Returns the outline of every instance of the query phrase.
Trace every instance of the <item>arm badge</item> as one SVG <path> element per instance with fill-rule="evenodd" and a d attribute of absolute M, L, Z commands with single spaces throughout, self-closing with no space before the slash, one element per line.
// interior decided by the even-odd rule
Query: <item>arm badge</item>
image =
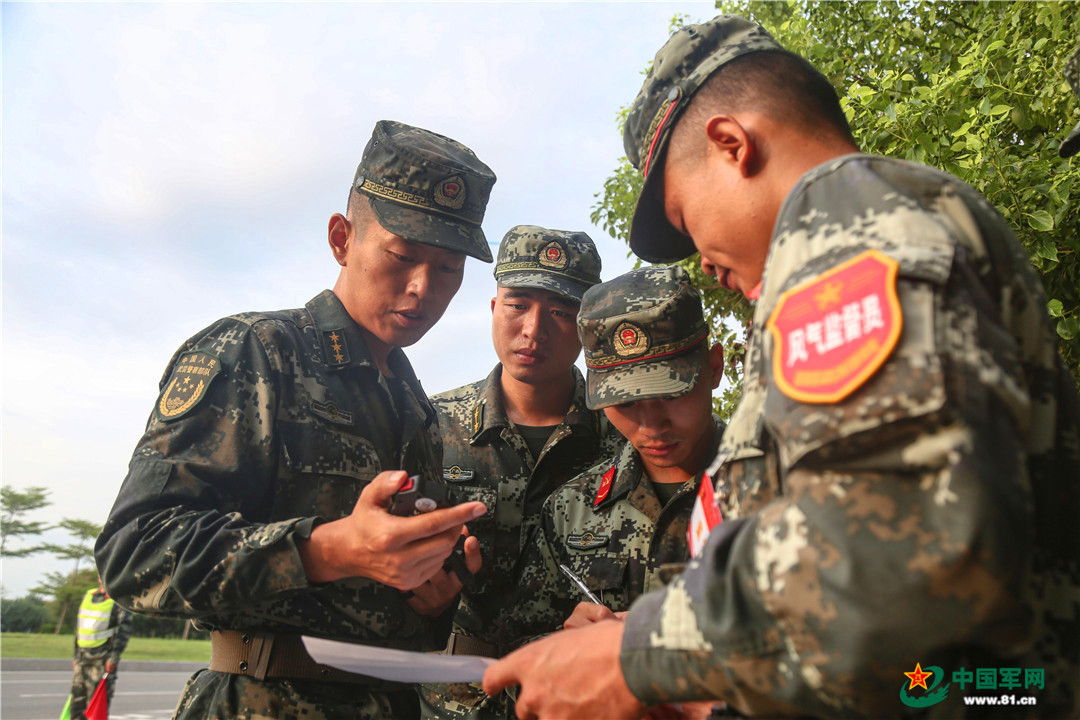
<path fill-rule="evenodd" d="M 211 383 L 220 372 L 221 366 L 218 358 L 205 351 L 183 353 L 174 367 L 172 375 L 157 404 L 156 410 L 160 419 L 164 421 L 174 420 L 182 416 L 192 409 L 204 398 Z"/>
<path fill-rule="evenodd" d="M 896 288 L 898 262 L 876 250 L 869 250 L 782 294 L 767 324 L 774 340 L 772 364 L 776 384 L 785 395 L 800 402 L 813 403 L 833 403 L 842 400 L 859 387 L 884 363 L 898 342 L 902 326 L 902 316 Z"/>

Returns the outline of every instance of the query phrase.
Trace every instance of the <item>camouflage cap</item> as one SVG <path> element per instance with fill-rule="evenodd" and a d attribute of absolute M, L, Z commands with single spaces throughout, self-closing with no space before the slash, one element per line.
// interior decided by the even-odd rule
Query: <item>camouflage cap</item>
<path fill-rule="evenodd" d="M 1080 99 L 1080 45 L 1067 58 L 1064 74 L 1075 95 Z M 1058 153 L 1060 157 L 1067 158 L 1076 154 L 1080 149 L 1080 121 L 1059 147 Z"/>
<path fill-rule="evenodd" d="M 687 393 L 697 385 L 708 344 L 709 329 L 704 320 L 701 300 L 684 268 L 676 265 L 639 268 L 591 288 L 585 293 L 577 322 L 587 368 L 586 405 L 593 410 L 650 398 L 675 398 Z"/>
<path fill-rule="evenodd" d="M 631 226 L 630 245 L 636 255 L 650 262 L 673 262 L 692 255 L 696 250 L 691 240 L 668 223 L 655 178 L 663 175 L 666 146 L 679 117 L 689 104 L 694 94 L 716 70 L 737 57 L 753 52 L 782 50 L 781 46 L 759 25 L 736 16 L 721 15 L 702 24 L 685 26 L 674 34 L 657 53 L 640 91 L 632 105 L 624 127 L 624 147 L 628 159 L 646 178 L 635 208 Z"/>
<path fill-rule="evenodd" d="M 477 158 L 469 148 L 445 136 L 398 122 L 383 120 L 376 124 L 353 181 L 353 189 L 368 195 L 372 209 L 383 228 L 408 240 L 461 252 L 486 262 L 492 262 L 492 256 L 481 226 L 489 196 L 496 179 L 491 169 Z"/>
<path fill-rule="evenodd" d="M 499 247 L 494 273 L 498 286 L 533 288 L 547 290 L 579 302 L 586 290 L 600 282 L 601 260 L 593 240 L 584 232 L 554 230 L 532 225 L 519 225 L 510 229 L 503 238 Z"/>

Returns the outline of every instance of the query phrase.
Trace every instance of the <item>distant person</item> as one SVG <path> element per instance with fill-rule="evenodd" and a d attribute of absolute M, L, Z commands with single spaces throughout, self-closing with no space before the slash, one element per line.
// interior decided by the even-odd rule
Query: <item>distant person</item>
<path fill-rule="evenodd" d="M 187 341 L 175 355 L 95 552 L 105 584 L 119 601 L 141 613 L 186 618 L 211 631 L 211 666 L 190 678 L 175 715 L 184 718 L 408 719 L 418 714 L 416 689 L 318 665 L 301 644 L 303 635 L 406 650 L 434 650 L 446 645 L 449 610 L 462 584 L 442 567 L 468 521 L 484 513 L 483 504 L 468 502 L 419 517 L 398 517 L 387 512 L 391 496 L 415 473 L 441 483 L 442 453 L 435 412 L 401 348 L 417 342 L 438 321 L 461 284 L 467 255 L 489 263 L 493 258 L 480 226 L 495 176 L 468 148 L 442 135 L 393 121 L 378 121 L 350 187 L 346 214 L 332 214 L 327 231 L 329 247 L 339 270 L 335 285 L 296 310 L 236 314 L 216 322 Z M 465 544 L 466 563 L 473 573 L 481 567 L 476 540 Z M 263 252 L 252 237 L 252 254 Z M 182 298 L 183 308 L 198 298 Z"/>
<path fill-rule="evenodd" d="M 600 281 L 601 260 L 592 239 L 584 232 L 555 230 L 533 225 L 511 227 L 500 243 L 494 271 L 498 291 L 491 301 L 493 345 L 500 362 L 485 379 L 433 396 L 445 448 L 442 476 L 469 499 L 482 501 L 489 511 L 468 525 L 481 546 L 485 566 L 463 593 L 454 617 L 448 653 L 498 657 L 504 650 L 503 618 L 512 610 L 517 566 L 547 495 L 603 457 L 609 457 L 623 440 L 602 414 L 587 408 L 585 379 L 573 364 L 582 350 L 575 323 L 583 293 Z M 423 717 L 497 718 L 506 716 L 510 709 L 506 694 L 489 699 L 477 684 L 423 685 Z"/>
<path fill-rule="evenodd" d="M 120 660 L 132 634 L 133 616 L 109 597 L 99 575 L 97 587 L 88 590 L 84 595 L 78 611 L 74 645 L 73 676 L 69 713 L 71 720 L 84 719 L 87 706 L 104 674 L 108 673 L 106 684 L 107 697 L 110 705 L 114 694 Z"/>
<path fill-rule="evenodd" d="M 700 299 L 683 267 L 673 265 L 640 268 L 589 289 L 584 296 L 577 323 L 587 366 L 587 406 L 601 411 L 627 440 L 619 451 L 557 489 L 545 502 L 535 542 L 528 543 L 511 634 L 522 641 L 566 627 L 570 629 L 622 615 L 640 595 L 662 587 L 683 570 L 692 553 L 688 537 L 695 500 L 701 490 L 703 472 L 715 456 L 725 424 L 712 413 L 712 393 L 722 378 L 723 352 L 719 345 L 711 345 Z M 584 590 L 562 570 L 565 565 L 602 604 L 585 599 Z M 708 713 L 707 705 L 695 709 Z"/>

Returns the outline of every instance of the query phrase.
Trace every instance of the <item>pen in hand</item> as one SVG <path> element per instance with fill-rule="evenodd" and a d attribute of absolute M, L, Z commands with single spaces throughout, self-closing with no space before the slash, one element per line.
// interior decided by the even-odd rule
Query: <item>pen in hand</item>
<path fill-rule="evenodd" d="M 564 564 L 559 565 L 562 572 L 582 591 L 589 601 L 599 605 L 605 605 L 593 592 L 591 592 L 582 580 L 568 567 Z"/>

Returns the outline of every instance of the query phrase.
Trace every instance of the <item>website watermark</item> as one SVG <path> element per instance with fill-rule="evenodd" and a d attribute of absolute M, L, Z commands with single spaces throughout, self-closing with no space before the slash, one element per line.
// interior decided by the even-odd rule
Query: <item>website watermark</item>
<path fill-rule="evenodd" d="M 900 686 L 899 699 L 904 705 L 914 708 L 924 708 L 936 705 L 947 698 L 952 687 L 957 686 L 962 694 L 963 704 L 970 706 L 1037 706 L 1038 699 L 1029 691 L 1045 689 L 1045 670 L 1041 668 L 992 667 L 970 669 L 962 667 L 952 672 L 950 680 L 946 681 L 947 674 L 940 666 L 921 667 L 921 663 L 916 663 L 914 671 L 903 673 L 908 678 Z"/>

